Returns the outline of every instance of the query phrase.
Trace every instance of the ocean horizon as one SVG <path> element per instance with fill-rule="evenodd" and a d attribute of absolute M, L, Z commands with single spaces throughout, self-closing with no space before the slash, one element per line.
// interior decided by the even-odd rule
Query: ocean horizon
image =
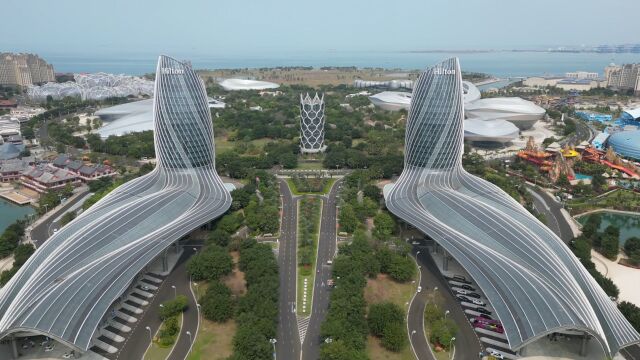
<path fill-rule="evenodd" d="M 366 51 L 361 52 L 329 51 L 316 52 L 299 52 L 287 54 L 252 55 L 209 55 L 165 52 L 165 54 L 181 59 L 190 60 L 195 69 L 222 69 L 271 68 L 281 66 L 355 66 L 359 68 L 379 68 L 408 70 L 423 69 L 453 55 L 459 57 L 463 71 L 486 73 L 500 78 L 525 76 L 560 75 L 572 71 L 585 71 L 603 73 L 604 67 L 611 63 L 640 63 L 640 53 L 613 53 L 609 54 L 595 53 L 522 52 L 505 51 L 485 52 L 385 52 Z M 69 55 L 43 52 L 41 56 L 53 65 L 56 73 L 101 72 L 136 75 L 154 72 L 158 54 Z"/>

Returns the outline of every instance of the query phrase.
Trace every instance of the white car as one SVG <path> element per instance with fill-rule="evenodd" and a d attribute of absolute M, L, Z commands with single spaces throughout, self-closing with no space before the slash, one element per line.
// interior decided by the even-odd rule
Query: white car
<path fill-rule="evenodd" d="M 457 290 L 454 291 L 459 294 L 466 295 L 472 292 L 465 290 L 461 289 L 457 289 Z"/>
<path fill-rule="evenodd" d="M 494 357 L 498 359 L 504 359 L 504 355 L 499 352 L 494 350 L 490 350 L 489 353 L 489 355 Z"/>
<path fill-rule="evenodd" d="M 69 359 L 73 357 L 73 354 L 71 353 L 64 353 L 62 357 L 65 359 Z"/>
<path fill-rule="evenodd" d="M 55 344 L 48 344 L 50 345 L 46 345 L 44 349 L 46 351 L 44 352 L 49 352 L 53 351 L 54 347 L 55 349 Z"/>
<path fill-rule="evenodd" d="M 422 287 L 420 285 L 419 287 L 418 285 L 417 290 L 418 293 L 422 291 Z"/>
<path fill-rule="evenodd" d="M 472 304 L 483 306 L 487 305 L 482 301 L 478 299 L 472 298 L 474 299 L 469 299 L 474 303 Z"/>
<path fill-rule="evenodd" d="M 56 228 L 54 228 L 53 231 L 54 234 L 58 232 L 58 229 Z"/>

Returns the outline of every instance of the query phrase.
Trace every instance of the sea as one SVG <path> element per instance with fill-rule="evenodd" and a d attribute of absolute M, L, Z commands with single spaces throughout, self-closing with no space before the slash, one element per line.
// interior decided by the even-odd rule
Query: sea
<path fill-rule="evenodd" d="M 591 53 L 530 52 L 524 51 L 462 52 L 413 52 L 357 51 L 309 51 L 267 55 L 226 55 L 214 54 L 208 55 L 191 53 L 166 54 L 177 58 L 191 61 L 194 69 L 233 69 L 287 66 L 355 66 L 360 68 L 371 67 L 408 70 L 423 69 L 451 56 L 459 57 L 463 71 L 486 73 L 501 78 L 547 75 L 559 75 L 573 71 L 585 71 L 603 73 L 604 67 L 613 62 L 619 64 L 640 62 L 640 54 L 634 53 L 609 54 Z M 39 53 L 44 59 L 53 64 L 56 72 L 103 72 L 120 74 L 139 75 L 155 72 L 155 68 L 158 54 L 140 53 L 105 54 L 95 55 L 83 54 L 77 55 L 54 53 Z"/>
<path fill-rule="evenodd" d="M 16 221 L 16 220 L 21 219 L 28 215 L 35 213 L 35 209 L 28 205 L 16 205 L 4 199 L 0 198 L 0 234 L 10 225 Z"/>

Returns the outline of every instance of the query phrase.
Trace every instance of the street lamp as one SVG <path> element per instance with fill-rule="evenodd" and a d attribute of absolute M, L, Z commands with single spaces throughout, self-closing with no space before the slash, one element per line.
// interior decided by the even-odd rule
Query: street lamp
<path fill-rule="evenodd" d="M 446 310 L 444 314 L 444 318 L 446 321 L 447 315 L 451 312 L 449 310 Z"/>
<path fill-rule="evenodd" d="M 149 326 L 144 327 L 147 329 L 145 330 L 148 330 L 150 338 L 150 342 L 152 342 L 153 341 L 151 329 Z"/>
<path fill-rule="evenodd" d="M 174 291 L 174 298 L 177 298 L 177 290 L 175 285 L 172 285 L 171 287 Z"/>
<path fill-rule="evenodd" d="M 452 359 L 453 351 L 451 351 L 452 343 L 457 339 L 454 337 L 453 336 L 450 340 L 449 346 L 450 352 L 450 357 L 448 358 Z"/>
<path fill-rule="evenodd" d="M 276 350 L 275 345 L 277 341 L 275 338 L 272 338 L 268 341 L 272 344 L 273 348 L 273 356 L 274 360 L 276 359 Z"/>
<path fill-rule="evenodd" d="M 189 349 L 189 354 L 191 353 L 192 347 L 191 345 L 193 341 L 192 340 L 192 336 L 190 331 L 186 331 L 186 333 L 189 337 L 190 348 Z"/>

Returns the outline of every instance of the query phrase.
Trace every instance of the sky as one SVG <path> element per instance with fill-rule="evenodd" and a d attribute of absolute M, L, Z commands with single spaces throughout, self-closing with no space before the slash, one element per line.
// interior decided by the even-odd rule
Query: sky
<path fill-rule="evenodd" d="M 0 26 L 0 51 L 19 51 L 89 55 L 112 54 L 180 53 L 205 55 L 218 53 L 245 55 L 323 51 L 392 51 L 478 49 L 519 49 L 608 44 L 640 43 L 640 34 L 632 21 L 622 21 L 628 14 L 640 14 L 640 0 L 455 0 L 315 0 L 180 0 L 2 0 L 2 20 Z"/>

